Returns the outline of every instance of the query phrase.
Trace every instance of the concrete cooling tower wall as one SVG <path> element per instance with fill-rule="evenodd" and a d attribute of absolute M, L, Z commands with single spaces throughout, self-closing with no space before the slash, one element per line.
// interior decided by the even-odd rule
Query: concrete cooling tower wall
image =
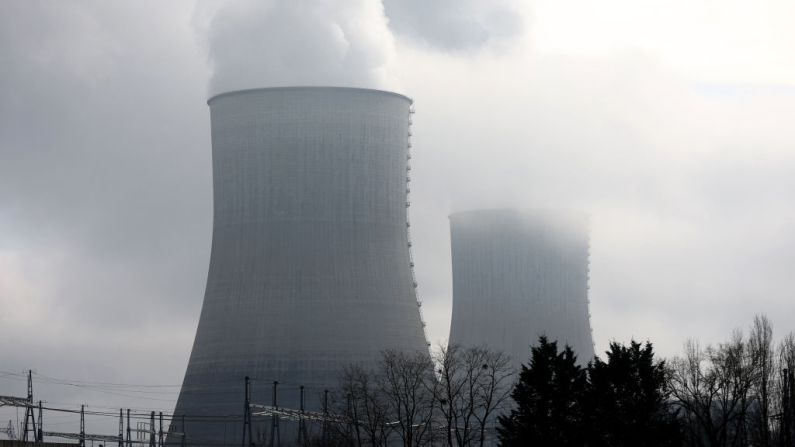
<path fill-rule="evenodd" d="M 530 346 L 537 343 L 539 335 L 545 334 L 550 340 L 557 340 L 560 348 L 567 342 L 577 354 L 579 363 L 586 364 L 594 355 L 588 308 L 589 237 L 587 215 L 573 212 L 530 210 L 480 210 L 456 213 L 450 216 L 453 281 L 453 307 L 450 342 L 470 346 L 486 345 L 504 351 L 513 357 L 514 365 L 518 368 L 530 358 Z"/>
<path fill-rule="evenodd" d="M 278 381 L 278 407 L 299 409 L 299 385 L 306 386 L 306 410 L 320 410 L 322 390 L 335 388 L 342 367 L 356 362 L 372 368 L 381 350 L 424 351 L 428 350 L 415 293 L 407 228 L 407 192 L 411 99 L 384 91 L 342 88 L 301 87 L 261 89 L 226 93 L 210 98 L 214 195 L 214 221 L 211 258 L 205 296 L 194 345 L 175 412 L 176 422 L 185 413 L 189 444 L 231 445 L 241 442 L 245 376 L 252 377 L 252 403 L 271 405 L 273 381 Z M 280 424 L 281 445 L 291 445 L 298 424 Z M 270 431 L 269 422 L 255 419 L 255 437 L 258 428 Z"/>

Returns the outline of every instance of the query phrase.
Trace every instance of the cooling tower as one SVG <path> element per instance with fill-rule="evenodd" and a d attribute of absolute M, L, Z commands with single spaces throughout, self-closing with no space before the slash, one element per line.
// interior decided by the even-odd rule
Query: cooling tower
<path fill-rule="evenodd" d="M 537 343 L 539 335 L 545 334 L 550 340 L 557 340 L 561 349 L 566 342 L 574 349 L 580 364 L 586 364 L 594 355 L 588 307 L 589 237 L 587 215 L 572 211 L 510 210 L 483 210 L 455 213 L 450 216 L 453 284 L 453 307 L 450 342 L 468 346 L 487 346 L 504 351 L 512 357 L 516 368 L 527 362 L 531 354 L 530 346 Z"/>
<path fill-rule="evenodd" d="M 428 352 L 415 293 L 407 221 L 411 99 L 394 93 L 351 88 L 299 87 L 247 90 L 220 94 L 210 99 L 214 201 L 214 221 L 211 257 L 203 306 L 192 352 L 175 412 L 178 427 L 180 415 L 187 414 L 188 443 L 241 443 L 245 375 L 252 378 L 252 403 L 272 405 L 273 381 L 278 381 L 278 407 L 299 410 L 300 384 L 306 387 L 306 410 L 320 410 L 320 396 L 324 389 L 333 389 L 344 366 L 355 362 L 371 368 L 383 349 Z M 279 429 L 282 445 L 290 445 L 296 433 L 282 421 Z M 267 422 L 258 421 L 253 431 L 271 430 Z"/>

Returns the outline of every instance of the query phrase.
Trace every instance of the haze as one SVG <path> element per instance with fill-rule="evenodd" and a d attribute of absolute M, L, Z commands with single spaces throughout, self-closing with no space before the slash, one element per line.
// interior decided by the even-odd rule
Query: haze
<path fill-rule="evenodd" d="M 0 329 L 0 395 L 25 395 L 25 383 L 15 374 L 33 368 L 42 376 L 79 380 L 68 385 L 38 382 L 36 396 L 54 404 L 171 411 L 186 367 L 204 293 L 211 239 L 212 195 L 208 97 L 214 93 L 243 88 L 294 85 L 336 85 L 394 90 L 414 98 L 411 229 L 420 294 L 431 340 L 444 342 L 448 335 L 452 299 L 448 215 L 454 211 L 496 207 L 571 208 L 591 213 L 591 310 L 597 354 L 611 341 L 650 340 L 662 356 L 675 355 L 688 336 L 710 343 L 725 339 L 734 327 L 747 327 L 756 312 L 769 315 L 779 336 L 795 328 L 792 291 L 795 287 L 795 133 L 791 130 L 795 108 L 795 34 L 790 25 L 795 9 L 791 2 L 659 2 L 556 0 L 478 2 L 473 0 L 401 1 L 120 2 L 11 0 L 0 3 Z M 89 382 L 172 385 L 147 391 L 93 389 Z M 87 425 L 114 432 L 114 420 L 88 418 Z M 71 430 L 76 422 L 67 416 L 45 424 Z M 16 409 L 1 408 L 0 423 L 16 417 Z"/>

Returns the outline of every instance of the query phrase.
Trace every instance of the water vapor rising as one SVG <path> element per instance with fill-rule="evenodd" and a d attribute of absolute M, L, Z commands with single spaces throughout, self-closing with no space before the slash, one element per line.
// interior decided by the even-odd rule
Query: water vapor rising
<path fill-rule="evenodd" d="M 396 90 L 399 86 L 390 69 L 395 53 L 394 38 L 388 27 L 382 3 L 378 0 L 315 0 L 267 1 L 237 0 L 222 3 L 211 14 L 204 31 L 209 59 L 213 72 L 210 84 L 210 94 L 249 88 L 299 85 L 304 86 L 342 86 Z"/>

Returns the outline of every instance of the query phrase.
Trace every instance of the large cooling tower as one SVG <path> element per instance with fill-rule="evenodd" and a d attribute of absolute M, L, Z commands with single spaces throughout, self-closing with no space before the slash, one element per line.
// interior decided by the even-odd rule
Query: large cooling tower
<path fill-rule="evenodd" d="M 506 209 L 461 212 L 450 215 L 453 280 L 453 307 L 450 342 L 470 346 L 487 345 L 511 355 L 517 368 L 531 357 L 530 345 L 537 343 L 539 335 L 545 334 L 550 340 L 557 340 L 560 348 L 567 342 L 576 353 L 581 364 L 587 363 L 594 355 L 588 308 L 589 236 L 587 215 L 574 212 Z"/>
<path fill-rule="evenodd" d="M 307 410 L 319 410 L 322 390 L 335 388 L 342 367 L 356 362 L 372 368 L 381 350 L 428 351 L 415 293 L 407 221 L 411 99 L 391 92 L 345 88 L 298 87 L 248 90 L 220 94 L 210 99 L 214 196 L 214 220 L 212 248 L 206 291 L 194 345 L 175 412 L 176 419 L 186 413 L 189 443 L 240 443 L 244 402 L 244 376 L 252 377 L 252 403 L 271 405 L 273 381 L 278 381 L 278 407 L 299 409 L 300 384 L 306 386 Z M 283 445 L 289 445 L 296 434 L 282 420 L 280 433 Z M 267 423 L 256 422 L 256 429 L 270 430 Z"/>

